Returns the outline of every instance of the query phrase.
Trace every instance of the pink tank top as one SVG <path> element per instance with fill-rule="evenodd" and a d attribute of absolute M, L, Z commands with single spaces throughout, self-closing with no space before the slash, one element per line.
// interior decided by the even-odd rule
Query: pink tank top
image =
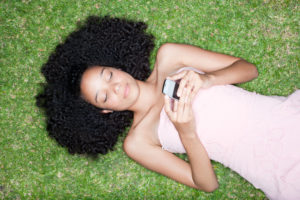
<path fill-rule="evenodd" d="M 266 96 L 247 91 L 241 88 L 230 85 L 225 86 L 218 86 L 200 90 L 193 101 L 193 109 L 195 117 L 197 133 L 208 154 L 211 159 L 219 162 L 237 172 L 243 177 L 253 184 L 257 188 L 262 189 L 269 198 L 274 199 L 300 199 L 300 89 L 288 97 Z M 160 116 L 160 121 L 158 129 L 158 136 L 163 149 L 175 153 L 185 153 L 185 150 L 181 142 L 177 131 L 162 108 Z"/>

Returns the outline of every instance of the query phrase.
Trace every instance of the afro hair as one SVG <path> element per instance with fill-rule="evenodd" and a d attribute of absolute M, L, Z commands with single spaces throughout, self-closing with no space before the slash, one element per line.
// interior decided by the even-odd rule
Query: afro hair
<path fill-rule="evenodd" d="M 68 36 L 63 43 L 58 45 L 42 68 L 42 73 L 46 79 L 44 86 L 44 90 L 36 97 L 38 106 L 44 109 L 47 117 L 47 130 L 50 136 L 56 140 L 61 146 L 66 147 L 71 154 L 86 154 L 90 155 L 105 154 L 110 150 L 112 150 L 120 134 L 124 132 L 126 127 L 130 125 L 133 115 L 131 111 L 125 111 L 102 114 L 100 109 L 84 101 L 80 96 L 80 83 L 83 72 L 89 67 L 97 65 L 102 66 L 108 66 L 118 68 L 128 73 L 138 80 L 144 80 L 150 75 L 151 71 L 149 65 L 149 57 L 154 45 L 154 39 L 152 35 L 146 33 L 147 25 L 142 22 L 136 22 L 118 18 L 90 16 L 87 20 Z"/>

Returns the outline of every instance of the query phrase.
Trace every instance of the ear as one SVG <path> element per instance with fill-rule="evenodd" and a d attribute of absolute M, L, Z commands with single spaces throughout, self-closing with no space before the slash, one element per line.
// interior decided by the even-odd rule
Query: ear
<path fill-rule="evenodd" d="M 113 112 L 113 110 L 109 110 L 106 109 L 99 111 L 104 114 L 111 113 Z"/>

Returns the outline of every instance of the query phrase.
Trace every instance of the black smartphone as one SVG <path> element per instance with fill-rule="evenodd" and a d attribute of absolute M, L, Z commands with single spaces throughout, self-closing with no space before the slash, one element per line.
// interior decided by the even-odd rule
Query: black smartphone
<path fill-rule="evenodd" d="M 167 95 L 168 96 L 173 99 L 179 100 L 179 97 L 177 95 L 177 91 L 179 87 L 179 83 L 175 81 L 168 79 L 167 78 L 164 82 L 163 89 L 162 88 L 162 93 Z"/>

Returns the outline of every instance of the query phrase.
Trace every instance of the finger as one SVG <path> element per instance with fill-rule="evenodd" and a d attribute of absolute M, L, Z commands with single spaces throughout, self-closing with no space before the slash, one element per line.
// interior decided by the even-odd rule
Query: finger
<path fill-rule="evenodd" d="M 181 98 L 179 99 L 177 111 L 177 118 L 181 118 L 183 114 L 185 101 L 186 92 L 187 92 L 186 88 L 184 88 L 182 94 Z"/>
<path fill-rule="evenodd" d="M 164 100 L 165 98 L 165 111 L 167 114 L 170 120 L 173 121 L 175 120 L 177 116 L 176 112 L 173 112 L 172 110 L 171 103 L 171 99 L 167 96 L 165 94 Z"/>
<path fill-rule="evenodd" d="M 186 88 L 191 89 L 195 83 L 194 78 L 195 72 L 191 71 L 188 71 L 188 72 L 182 80 L 181 78 L 180 86 L 178 90 L 180 91 L 178 92 L 181 96 L 183 88 Z"/>
<path fill-rule="evenodd" d="M 201 86 L 196 85 L 193 89 L 191 95 L 191 100 L 193 100 L 196 95 L 199 91 L 201 87 Z"/>
<path fill-rule="evenodd" d="M 191 100 L 194 99 L 195 96 L 199 90 L 200 89 L 196 86 L 197 87 L 194 87 L 192 91 L 190 96 Z"/>
<path fill-rule="evenodd" d="M 171 110 L 170 98 L 169 97 L 165 95 L 164 97 L 165 105 L 165 111 L 168 115 L 171 114 L 172 111 Z"/>
<path fill-rule="evenodd" d="M 173 112 L 177 112 L 178 108 L 178 100 L 174 100 Z"/>
<path fill-rule="evenodd" d="M 201 86 L 200 87 L 199 80 L 196 78 L 198 77 L 193 76 L 193 80 L 192 81 L 193 85 L 191 90 L 190 99 L 192 100 L 198 91 Z"/>
<path fill-rule="evenodd" d="M 190 77 L 190 78 L 186 84 L 186 89 L 187 87 L 188 92 L 192 92 L 192 91 L 195 86 L 195 82 L 193 78 L 194 77 Z"/>
<path fill-rule="evenodd" d="M 190 95 L 190 94 L 192 91 L 194 87 L 194 83 L 193 80 L 188 80 L 186 84 L 184 89 L 186 90 L 186 94 L 184 95 Z"/>
<path fill-rule="evenodd" d="M 188 85 L 188 87 L 186 89 L 186 93 L 184 99 L 185 97 L 185 102 L 184 100 L 185 104 L 190 100 L 190 98 L 192 91 L 192 85 Z"/>
<path fill-rule="evenodd" d="M 198 92 L 199 90 L 203 85 L 203 81 L 200 74 L 196 73 L 195 73 L 193 77 L 194 88 L 193 88 L 191 96 L 191 100 L 193 100 L 195 96 Z"/>
<path fill-rule="evenodd" d="M 184 120 L 188 120 L 190 118 L 190 114 L 192 113 L 190 113 L 192 109 L 191 100 L 192 100 L 191 96 L 192 92 L 191 91 L 187 91 L 186 95 L 185 96 L 185 100 L 184 109 L 182 115 L 182 116 Z"/>
<path fill-rule="evenodd" d="M 173 75 L 166 77 L 169 79 L 173 80 L 177 80 L 181 79 L 186 75 L 187 71 L 184 71 L 177 73 Z"/>
<path fill-rule="evenodd" d="M 180 110 L 177 115 L 177 121 L 183 122 L 187 122 L 185 121 L 189 120 L 190 116 L 191 108 L 191 90 L 189 90 L 185 88 L 183 94 L 181 98 L 182 98 L 182 104 L 180 108 Z"/>
<path fill-rule="evenodd" d="M 179 86 L 177 92 L 177 96 L 180 97 L 182 96 L 183 89 L 185 88 L 188 81 L 188 76 L 187 78 L 186 76 L 182 78 L 179 84 Z"/>

